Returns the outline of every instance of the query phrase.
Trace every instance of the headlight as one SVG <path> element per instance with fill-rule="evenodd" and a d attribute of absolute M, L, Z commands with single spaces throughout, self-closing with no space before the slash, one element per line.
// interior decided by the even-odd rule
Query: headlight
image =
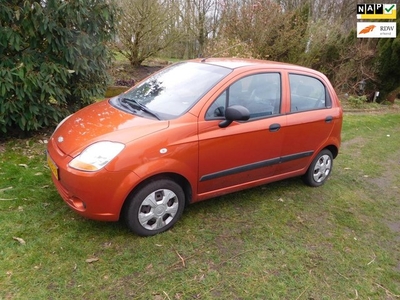
<path fill-rule="evenodd" d="M 70 162 L 69 165 L 72 168 L 84 171 L 98 171 L 106 165 L 122 151 L 125 145 L 121 143 L 106 141 L 95 143 L 89 146 Z"/>

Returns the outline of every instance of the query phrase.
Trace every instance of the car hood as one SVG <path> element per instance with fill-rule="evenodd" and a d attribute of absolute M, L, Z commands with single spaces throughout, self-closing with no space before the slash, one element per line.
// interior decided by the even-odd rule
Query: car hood
<path fill-rule="evenodd" d="M 75 156 L 89 145 L 98 141 L 112 141 L 126 143 L 157 131 L 163 130 L 168 127 L 169 122 L 145 118 L 128 113 L 111 106 L 107 100 L 90 105 L 84 108 L 75 113 L 68 118 L 56 129 L 51 138 L 61 151 L 68 155 Z"/>

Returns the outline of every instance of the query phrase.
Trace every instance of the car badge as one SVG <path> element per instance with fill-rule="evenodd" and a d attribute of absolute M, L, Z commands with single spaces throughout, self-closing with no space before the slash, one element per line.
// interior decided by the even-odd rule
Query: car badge
<path fill-rule="evenodd" d="M 57 139 L 58 143 L 62 143 L 64 140 L 65 139 L 64 138 L 62 136 L 58 137 L 58 141 Z"/>

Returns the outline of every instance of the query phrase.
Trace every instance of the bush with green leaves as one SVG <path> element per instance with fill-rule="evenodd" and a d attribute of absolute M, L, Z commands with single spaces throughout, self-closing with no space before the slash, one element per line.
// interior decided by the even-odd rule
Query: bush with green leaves
<path fill-rule="evenodd" d="M 13 0 L 0 2 L 0 132 L 6 133 L 11 129 L 18 128 L 23 131 L 31 131 L 58 121 L 67 114 L 93 101 L 94 97 L 104 94 L 108 78 L 107 69 L 110 57 L 105 44 L 113 38 L 114 7 L 106 0 L 71 0 L 67 1 L 59 0 Z"/>
<path fill-rule="evenodd" d="M 349 96 L 348 98 L 348 102 L 351 107 L 356 108 L 360 108 L 364 106 L 367 102 L 367 97 L 364 95 L 360 96 Z"/>
<path fill-rule="evenodd" d="M 378 52 L 376 66 L 378 77 L 380 84 L 380 89 L 381 95 L 380 99 L 385 100 L 389 93 L 400 89 L 400 84 L 399 80 L 400 74 L 400 19 L 397 19 L 396 23 L 397 36 L 393 39 L 380 39 L 378 45 Z"/>

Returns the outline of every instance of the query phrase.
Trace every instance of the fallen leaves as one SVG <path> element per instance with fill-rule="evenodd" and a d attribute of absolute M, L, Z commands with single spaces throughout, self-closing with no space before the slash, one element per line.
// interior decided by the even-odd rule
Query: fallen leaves
<path fill-rule="evenodd" d="M 17 198 L 0 198 L 0 201 L 9 201 L 14 200 Z M 11 187 L 4 188 L 0 189 L 0 193 L 5 191 L 13 189 L 12 185 Z"/>
<path fill-rule="evenodd" d="M 95 257 L 90 258 L 86 259 L 86 263 L 91 263 L 99 261 L 99 258 Z"/>
<path fill-rule="evenodd" d="M 13 237 L 13 239 L 17 241 L 22 245 L 26 245 L 25 239 L 24 241 L 22 238 L 17 237 Z"/>
<path fill-rule="evenodd" d="M 9 187 L 0 189 L 0 192 L 3 192 L 7 190 L 13 189 L 13 187 L 11 186 Z"/>

